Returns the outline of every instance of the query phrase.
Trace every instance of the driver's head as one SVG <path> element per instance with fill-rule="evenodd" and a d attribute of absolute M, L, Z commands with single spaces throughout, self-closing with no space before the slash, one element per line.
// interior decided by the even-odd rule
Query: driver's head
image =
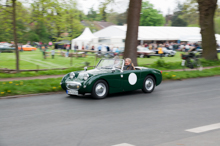
<path fill-rule="evenodd" d="M 131 64 L 131 62 L 132 62 L 130 58 L 126 58 L 125 60 L 125 64 L 126 66 Z"/>

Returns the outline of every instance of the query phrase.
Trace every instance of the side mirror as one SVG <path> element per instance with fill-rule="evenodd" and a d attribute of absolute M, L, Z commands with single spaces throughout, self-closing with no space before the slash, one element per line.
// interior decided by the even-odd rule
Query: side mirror
<path fill-rule="evenodd" d="M 114 68 L 110 71 L 112 71 L 112 73 L 114 73 L 116 69 Z"/>
<path fill-rule="evenodd" d="M 87 71 L 87 67 L 84 67 L 84 70 Z"/>

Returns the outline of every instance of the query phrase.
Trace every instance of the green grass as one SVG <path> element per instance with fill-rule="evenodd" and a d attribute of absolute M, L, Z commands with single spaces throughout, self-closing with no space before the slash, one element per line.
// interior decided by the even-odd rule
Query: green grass
<path fill-rule="evenodd" d="M 143 65 L 143 66 L 151 68 L 155 68 L 161 70 L 171 70 L 178 69 L 182 69 L 181 62 L 182 61 L 172 62 L 165 62 L 164 59 L 159 59 L 153 63 L 149 65 Z M 220 61 L 208 61 L 204 59 L 200 59 L 201 63 L 203 67 L 216 66 L 220 66 Z"/>
<path fill-rule="evenodd" d="M 57 79 L 51 78 L 49 79 L 38 79 L 32 80 L 14 81 L 4 82 L 0 82 L 0 96 L 23 95 L 26 94 L 42 93 L 51 92 L 63 91 L 59 84 L 61 80 L 61 78 L 55 78 Z M 192 71 L 172 72 L 163 72 L 163 80 L 178 80 L 190 78 L 206 77 L 211 76 L 220 75 L 220 67 L 216 68 L 214 68 L 201 71 Z"/>
<path fill-rule="evenodd" d="M 218 75 L 220 75 L 220 67 L 216 67 L 218 68 L 206 69 L 202 71 L 188 71 L 174 72 L 176 71 L 168 72 L 164 72 L 162 73 L 163 77 L 163 80 L 178 80 L 190 78 L 206 77 L 208 77 Z"/>
<path fill-rule="evenodd" d="M 39 50 L 35 50 L 37 51 L 28 51 L 20 52 L 20 69 L 37 69 L 39 66 L 39 69 L 43 69 L 62 68 L 68 68 L 72 67 L 76 68 L 82 66 L 84 66 L 83 62 L 90 62 L 91 67 L 92 66 L 98 62 L 100 60 L 95 61 L 95 57 L 93 56 L 87 56 L 86 58 L 82 58 L 78 57 L 78 58 L 73 57 L 72 60 L 72 66 L 70 63 L 71 58 L 67 57 L 64 57 L 60 55 L 56 55 L 55 58 L 56 59 L 52 59 L 50 55 L 47 59 L 43 59 L 43 55 L 41 51 Z M 15 62 L 16 64 L 15 57 L 15 53 L 0 53 L 0 68 L 16 69 L 15 68 Z M 51 51 L 49 50 L 48 50 L 49 52 Z"/>
<path fill-rule="evenodd" d="M 7 82 L 0 82 L 0 96 L 4 96 L 19 95 L 29 94 L 40 93 L 53 92 L 62 91 L 62 89 L 59 84 L 61 80 L 61 78 L 56 78 L 58 79 L 47 79 L 41 80 L 37 79 L 33 80 L 15 81 Z"/>
<path fill-rule="evenodd" d="M 83 62 L 90 62 L 90 66 L 93 66 L 97 64 L 100 59 L 97 59 L 97 61 L 95 61 L 95 56 L 88 56 L 85 58 L 77 58 L 73 57 L 73 62 L 72 66 L 70 65 L 70 61 L 71 59 L 67 57 L 65 57 L 58 55 L 55 56 L 55 59 L 52 59 L 51 56 L 46 59 L 43 59 L 43 57 L 42 53 L 39 49 L 36 51 L 28 51 L 20 52 L 20 69 L 37 69 L 37 66 L 39 66 L 39 69 L 43 69 L 62 68 L 70 68 L 70 67 L 76 68 L 84 65 Z M 0 68 L 16 69 L 15 68 L 15 62 L 16 64 L 15 57 L 15 53 L 0 53 Z M 160 58 L 157 56 L 153 56 L 149 58 L 138 58 L 138 65 L 140 66 L 148 64 L 151 64 L 158 60 Z M 167 62 L 179 62 L 181 61 L 180 54 L 182 53 L 178 52 L 177 53 L 174 57 L 163 57 L 163 59 Z M 51 51 L 49 50 L 48 50 L 49 52 Z M 220 58 L 220 53 L 219 56 Z"/>

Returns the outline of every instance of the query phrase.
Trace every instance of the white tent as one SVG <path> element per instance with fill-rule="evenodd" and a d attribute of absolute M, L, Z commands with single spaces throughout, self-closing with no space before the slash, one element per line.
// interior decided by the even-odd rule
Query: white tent
<path fill-rule="evenodd" d="M 96 42 L 97 40 L 98 42 L 98 38 L 92 34 L 91 30 L 87 27 L 86 27 L 82 34 L 78 37 L 72 40 L 72 50 L 73 50 L 75 45 L 78 45 L 78 49 L 81 50 L 83 45 L 84 45 L 84 48 L 87 44 L 90 45 Z"/>
<path fill-rule="evenodd" d="M 181 36 L 180 40 L 183 41 L 195 42 L 202 41 L 202 37 L 201 34 L 196 34 L 198 35 L 187 35 Z M 220 43 L 220 35 L 218 34 L 215 35 L 217 43 Z"/>
<path fill-rule="evenodd" d="M 139 26 L 138 40 L 180 40 L 181 36 L 185 36 L 198 35 L 200 34 L 200 28 L 196 27 L 178 27 L 160 26 Z M 101 30 L 93 34 L 96 36 L 100 38 L 112 38 L 116 37 L 125 39 L 126 35 L 127 26 L 118 26 L 114 25 Z"/>
<path fill-rule="evenodd" d="M 216 34 L 216 39 L 218 44 L 220 45 L 220 35 L 218 34 Z"/>

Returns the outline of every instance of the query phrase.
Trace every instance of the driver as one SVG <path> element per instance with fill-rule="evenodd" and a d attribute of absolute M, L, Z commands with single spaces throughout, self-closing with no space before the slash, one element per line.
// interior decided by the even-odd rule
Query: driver
<path fill-rule="evenodd" d="M 130 58 L 126 58 L 125 61 L 124 71 L 125 70 L 135 70 L 134 66 L 131 59 Z"/>

